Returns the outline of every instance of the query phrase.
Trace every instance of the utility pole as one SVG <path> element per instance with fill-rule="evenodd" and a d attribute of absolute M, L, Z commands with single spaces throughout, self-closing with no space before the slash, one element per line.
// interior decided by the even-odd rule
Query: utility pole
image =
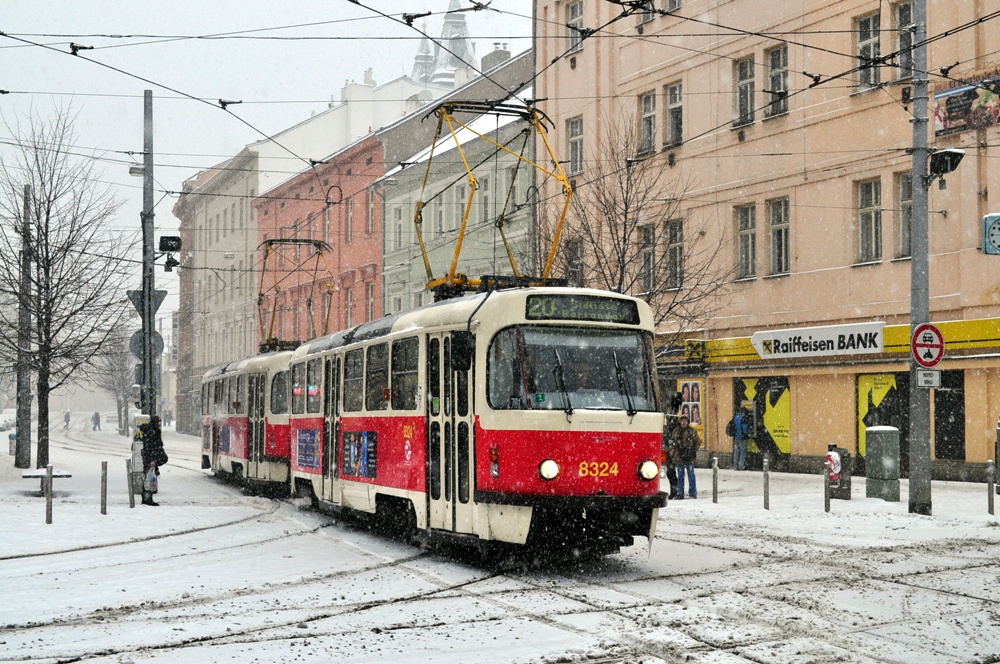
<path fill-rule="evenodd" d="M 157 307 L 154 301 L 154 249 L 153 226 L 153 121 L 152 90 L 144 90 L 144 131 L 143 192 L 142 231 L 143 245 L 141 314 L 142 322 L 142 411 L 151 417 L 156 414 L 157 398 L 157 377 L 153 374 L 158 364 L 155 360 L 153 339 L 155 332 L 154 315 Z"/>
<path fill-rule="evenodd" d="M 913 98 L 912 199 L 911 240 L 911 308 L 910 325 L 911 333 L 920 325 L 929 322 L 929 289 L 928 172 L 928 90 L 926 0 L 913 0 L 913 8 L 915 25 L 913 63 Z M 931 487 L 930 390 L 918 386 L 917 371 L 922 369 L 911 356 L 909 390 L 910 421 L 909 438 L 909 513 L 932 515 Z"/>
<path fill-rule="evenodd" d="M 30 279 L 31 261 L 31 185 L 24 185 L 23 215 L 21 222 L 21 268 L 19 278 L 19 298 L 17 372 L 17 405 L 15 435 L 15 468 L 30 468 L 31 438 L 31 397 L 30 380 L 31 376 L 30 363 L 31 325 L 30 303 L 31 291 Z"/>

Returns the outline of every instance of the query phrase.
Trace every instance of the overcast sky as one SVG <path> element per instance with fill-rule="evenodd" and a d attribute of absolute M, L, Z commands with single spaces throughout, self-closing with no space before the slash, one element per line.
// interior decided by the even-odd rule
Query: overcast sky
<path fill-rule="evenodd" d="M 438 38 L 448 0 L 361 0 L 360 5 L 346 0 L 284 0 L 275 3 L 256 0 L 179 0 L 141 4 L 130 0 L 18 0 L 5 2 L 0 40 L 0 89 L 10 93 L 0 95 L 0 152 L 10 151 L 11 127 L 31 113 L 49 117 L 57 107 L 70 108 L 75 114 L 76 144 L 83 153 L 99 157 L 105 180 L 114 184 L 126 202 L 118 221 L 123 232 L 138 232 L 142 179 L 128 176 L 127 162 L 141 163 L 143 144 L 143 90 L 153 89 L 157 236 L 176 230 L 176 221 L 170 211 L 177 197 L 164 191 L 178 191 L 186 178 L 238 152 L 244 146 L 302 121 L 337 99 L 346 80 L 362 81 L 369 66 L 378 85 L 410 72 L 421 34 L 380 14 L 435 12 L 413 23 Z M 531 0 L 493 0 L 488 10 L 464 12 L 479 57 L 493 49 L 494 42 L 508 42 L 515 53 L 530 47 Z M 176 289 L 176 282 L 159 270 L 156 277 L 158 288 Z M 216 102 L 220 99 L 242 101 L 223 112 Z M 92 48 L 70 55 L 70 42 Z M 160 313 L 168 312 L 171 297 Z"/>

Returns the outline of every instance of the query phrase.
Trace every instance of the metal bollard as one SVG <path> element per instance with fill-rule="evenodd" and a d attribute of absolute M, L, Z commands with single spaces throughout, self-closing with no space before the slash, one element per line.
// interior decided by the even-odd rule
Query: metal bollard
<path fill-rule="evenodd" d="M 132 459 L 126 459 L 127 479 L 128 488 L 129 504 L 130 508 L 134 508 L 135 506 L 132 478 Z"/>
<path fill-rule="evenodd" d="M 995 473 L 995 466 L 993 460 L 988 460 L 987 465 L 987 479 L 988 501 L 988 512 L 990 515 L 994 515 L 994 495 Z"/>
<path fill-rule="evenodd" d="M 46 524 L 52 524 L 53 481 L 53 468 L 51 464 L 46 467 L 45 485 L 46 505 Z"/>
<path fill-rule="evenodd" d="M 107 461 L 102 461 L 101 491 L 101 515 L 107 515 Z"/>
<path fill-rule="evenodd" d="M 824 461 L 824 471 L 823 475 L 824 489 L 824 502 L 825 512 L 829 513 L 830 511 L 831 498 L 830 483 L 830 461 Z"/>
<path fill-rule="evenodd" d="M 766 458 L 763 459 L 763 480 L 764 502 L 764 509 L 769 511 L 769 460 Z"/>
<path fill-rule="evenodd" d="M 712 461 L 713 477 L 713 503 L 718 503 L 718 458 L 714 456 Z"/>

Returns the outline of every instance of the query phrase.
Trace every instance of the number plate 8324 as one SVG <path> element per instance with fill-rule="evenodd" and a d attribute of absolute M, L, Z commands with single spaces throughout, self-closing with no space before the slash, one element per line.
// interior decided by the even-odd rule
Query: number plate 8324
<path fill-rule="evenodd" d="M 599 462 L 595 461 L 589 462 L 584 461 L 579 464 L 578 475 L 582 477 L 602 477 L 617 476 L 619 471 L 617 462 Z"/>

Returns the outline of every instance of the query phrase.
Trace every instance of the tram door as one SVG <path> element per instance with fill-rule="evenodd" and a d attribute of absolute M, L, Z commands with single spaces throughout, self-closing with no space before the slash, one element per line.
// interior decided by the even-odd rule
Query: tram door
<path fill-rule="evenodd" d="M 266 379 L 264 373 L 253 373 L 248 375 L 248 420 L 247 443 L 247 469 L 246 476 L 252 478 L 271 479 L 264 476 L 266 472 L 266 466 L 264 462 L 265 448 L 265 393 Z"/>
<path fill-rule="evenodd" d="M 321 495 L 323 499 L 341 503 L 333 489 L 334 482 L 339 474 L 339 420 L 340 408 L 339 403 L 340 387 L 340 358 L 326 358 L 324 368 L 324 383 L 325 387 L 323 411 L 324 415 L 323 436 L 323 458 L 322 465 L 323 485 Z"/>
<path fill-rule="evenodd" d="M 464 533 L 472 533 L 473 504 L 471 500 L 473 475 L 471 385 L 469 369 L 454 362 L 455 343 L 452 334 L 429 335 L 427 350 L 428 417 L 427 438 L 429 523 L 431 528 Z"/>

